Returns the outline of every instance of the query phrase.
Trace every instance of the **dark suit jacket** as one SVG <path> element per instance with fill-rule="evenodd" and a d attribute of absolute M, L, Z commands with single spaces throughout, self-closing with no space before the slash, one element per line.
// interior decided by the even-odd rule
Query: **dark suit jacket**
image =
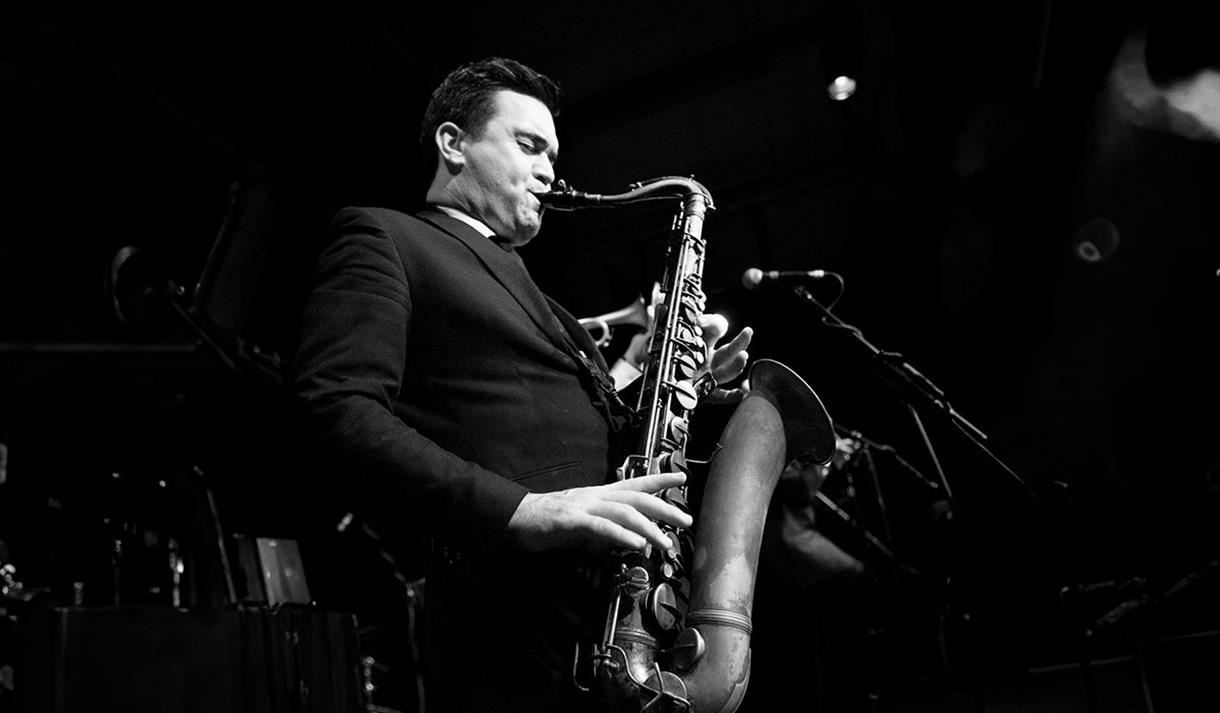
<path fill-rule="evenodd" d="M 438 670 L 438 687 L 478 694 L 463 702 L 463 709 L 507 710 L 517 703 L 549 700 L 563 689 L 562 672 L 570 670 L 573 641 L 582 620 L 603 616 L 566 556 L 525 557 L 504 546 L 506 524 L 525 493 L 605 483 L 610 469 L 612 432 L 576 359 L 565 346 L 564 327 L 515 254 L 440 211 L 427 210 L 414 217 L 387 209 L 351 208 L 338 212 L 332 224 L 333 239 L 322 249 L 315 283 L 303 314 L 301 342 L 294 366 L 294 386 L 332 461 L 372 521 L 395 519 L 433 537 L 442 554 L 427 578 L 429 656 Z M 570 316 L 561 312 L 570 337 L 593 359 L 601 360 L 595 345 Z"/>

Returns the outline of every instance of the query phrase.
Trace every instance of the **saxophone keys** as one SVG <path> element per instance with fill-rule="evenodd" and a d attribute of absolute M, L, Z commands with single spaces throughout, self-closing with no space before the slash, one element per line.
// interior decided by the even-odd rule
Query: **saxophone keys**
<path fill-rule="evenodd" d="M 672 544 L 671 548 L 667 549 L 663 556 L 659 569 L 662 576 L 662 581 L 668 581 L 678 588 L 679 601 L 685 603 L 689 600 L 689 595 L 683 587 L 688 573 L 683 565 L 684 560 L 683 556 L 684 552 L 683 548 L 673 533 L 670 533 Z"/>
<path fill-rule="evenodd" d="M 665 453 L 658 457 L 658 472 L 679 472 L 689 474 L 688 467 L 683 452 L 678 450 Z"/>
<path fill-rule="evenodd" d="M 692 707 L 686 685 L 680 677 L 669 671 L 663 671 L 658 668 L 641 686 L 652 695 L 652 699 L 643 705 L 642 711 L 690 711 Z"/>
<path fill-rule="evenodd" d="M 679 633 L 673 646 L 669 651 L 673 667 L 680 671 L 686 671 L 693 667 L 703 656 L 706 650 L 705 640 L 698 630 L 693 628 L 686 628 Z"/>
<path fill-rule="evenodd" d="M 677 626 L 681 612 L 675 592 L 669 583 L 663 582 L 652 589 L 647 598 L 646 605 L 646 610 L 651 621 L 660 631 L 670 631 Z"/>
<path fill-rule="evenodd" d="M 644 476 L 650 472 L 649 467 L 651 460 L 643 455 L 634 454 L 627 457 L 622 464 L 616 471 L 617 480 L 621 480 Z"/>
<path fill-rule="evenodd" d="M 674 550 L 671 557 L 667 552 L 666 559 L 659 567 L 659 573 L 661 577 L 661 581 L 667 581 L 673 586 L 677 588 L 678 598 L 682 605 L 688 602 L 689 598 L 682 589 L 683 578 L 685 578 L 687 574 L 680 561 L 677 550 Z"/>
<path fill-rule="evenodd" d="M 687 322 L 697 325 L 704 310 L 704 304 L 700 303 L 697 297 L 691 295 L 689 299 L 684 298 L 681 303 L 681 315 Z"/>
<path fill-rule="evenodd" d="M 685 354 L 690 356 L 696 364 L 702 364 L 705 360 L 706 342 L 701 338 L 694 338 L 687 340 L 678 339 L 674 341 L 675 345 Z"/>
<path fill-rule="evenodd" d="M 676 338 L 681 342 L 685 344 L 693 344 L 697 342 L 700 335 L 696 333 L 697 326 L 689 322 L 683 321 L 679 321 L 676 327 Z"/>
<path fill-rule="evenodd" d="M 669 420 L 667 427 L 669 440 L 684 444 L 688 437 L 689 433 L 689 423 L 687 419 L 682 417 L 674 417 Z"/>
<path fill-rule="evenodd" d="M 675 375 L 682 379 L 690 379 L 698 368 L 696 357 L 689 353 L 680 353 L 675 355 L 673 362 Z"/>
<path fill-rule="evenodd" d="M 642 592 L 648 588 L 650 584 L 651 578 L 647 569 L 641 566 L 630 567 L 625 573 L 623 573 L 620 586 L 624 592 L 629 595 L 635 593 Z"/>
<path fill-rule="evenodd" d="M 687 411 L 693 410 L 696 406 L 698 402 L 697 394 L 692 383 L 688 380 L 682 380 L 672 383 L 672 392 L 681 407 Z"/>

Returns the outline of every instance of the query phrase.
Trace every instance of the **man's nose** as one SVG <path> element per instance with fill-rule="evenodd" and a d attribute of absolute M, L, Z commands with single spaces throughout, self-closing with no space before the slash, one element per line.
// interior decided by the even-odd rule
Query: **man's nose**
<path fill-rule="evenodd" d="M 549 157 L 543 156 L 536 163 L 534 174 L 535 177 L 549 188 L 554 181 L 554 171 L 552 163 Z"/>

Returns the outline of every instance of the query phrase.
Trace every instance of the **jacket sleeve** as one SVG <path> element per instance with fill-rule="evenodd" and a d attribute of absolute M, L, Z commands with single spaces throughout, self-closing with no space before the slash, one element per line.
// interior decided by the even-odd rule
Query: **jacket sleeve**
<path fill-rule="evenodd" d="M 410 294 L 399 254 L 385 227 L 374 216 L 358 209 L 344 209 L 331 221 L 332 238 L 319 255 L 315 280 L 303 309 L 299 347 L 292 364 L 292 385 L 310 430 L 327 456 L 329 465 L 340 470 L 340 477 L 350 478 L 362 504 L 374 504 L 375 518 L 403 518 L 410 531 L 431 535 L 446 547 L 466 552 L 489 551 L 504 543 L 507 524 L 527 489 L 449 452 L 402 421 L 392 409 L 401 387 L 412 316 Z"/>

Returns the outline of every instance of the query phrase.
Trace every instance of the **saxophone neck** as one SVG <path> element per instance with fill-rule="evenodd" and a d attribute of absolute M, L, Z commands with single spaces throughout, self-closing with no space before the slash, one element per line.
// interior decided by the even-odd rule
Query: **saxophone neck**
<path fill-rule="evenodd" d="M 697 196 L 701 196 L 707 210 L 714 210 L 714 205 L 712 195 L 708 189 L 700 183 L 692 178 L 676 176 L 665 176 L 638 182 L 632 185 L 633 190 L 647 193 L 652 197 L 660 198 L 674 196 L 690 199 Z"/>
<path fill-rule="evenodd" d="M 701 200 L 707 210 L 714 209 L 712 196 L 708 189 L 692 178 L 673 176 L 663 176 L 631 184 L 628 191 L 616 194 L 599 194 L 580 191 L 570 186 L 561 178 L 550 192 L 539 195 L 539 200 L 549 208 L 564 211 L 572 211 L 586 208 L 611 207 L 652 200 L 661 200 L 676 197 L 685 198 L 688 202 L 692 199 Z"/>

